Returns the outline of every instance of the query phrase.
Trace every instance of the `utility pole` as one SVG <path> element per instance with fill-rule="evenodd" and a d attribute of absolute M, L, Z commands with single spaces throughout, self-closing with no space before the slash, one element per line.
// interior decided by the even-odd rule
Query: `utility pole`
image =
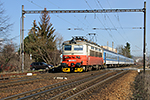
<path fill-rule="evenodd" d="M 24 10 L 24 5 L 22 5 L 22 52 L 21 50 L 22 54 L 22 72 L 24 72 L 24 13 L 25 15 Z"/>
<path fill-rule="evenodd" d="M 21 25 L 22 27 L 21 23 L 22 25 L 21 21 L 22 23 L 21 18 L 23 17 L 20 17 L 20 64 L 19 62 L 20 66 L 20 67 L 22 71 L 22 28 Z"/>
<path fill-rule="evenodd" d="M 144 16 L 144 42 L 143 55 L 143 68 L 145 74 L 145 62 L 146 52 L 146 48 L 145 50 L 146 46 L 146 2 L 144 2 L 144 10 L 143 8 Z"/>

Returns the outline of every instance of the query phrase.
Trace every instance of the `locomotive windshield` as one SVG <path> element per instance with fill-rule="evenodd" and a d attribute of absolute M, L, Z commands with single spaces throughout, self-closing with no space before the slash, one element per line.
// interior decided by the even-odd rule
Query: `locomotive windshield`
<path fill-rule="evenodd" d="M 71 51 L 72 46 L 70 45 L 65 45 L 64 48 L 64 50 Z"/>
<path fill-rule="evenodd" d="M 83 50 L 83 45 L 74 45 L 74 50 Z"/>

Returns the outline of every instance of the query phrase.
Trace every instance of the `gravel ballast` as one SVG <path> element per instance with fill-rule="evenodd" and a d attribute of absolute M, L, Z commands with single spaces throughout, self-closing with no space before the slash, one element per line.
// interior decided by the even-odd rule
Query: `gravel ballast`
<path fill-rule="evenodd" d="M 126 74 L 120 78 L 116 80 L 115 79 L 112 83 L 108 84 L 102 88 L 97 90 L 93 91 L 93 94 L 90 95 L 85 98 L 87 100 L 129 100 L 132 96 L 132 90 L 131 85 L 133 84 L 134 80 L 138 73 L 136 72 L 138 71 L 130 71 L 130 72 Z M 5 98 L 5 97 L 13 95 L 27 91 L 28 91 L 45 86 L 61 82 L 66 80 L 64 79 L 53 79 L 49 80 L 44 80 L 46 81 L 36 83 L 28 84 L 20 86 L 10 87 L 9 89 L 7 88 L 0 89 L 0 99 Z M 77 73 L 79 74 L 74 75 L 74 77 L 66 77 L 69 79 L 67 80 L 81 76 L 81 74 Z M 83 72 L 82 75 L 83 76 L 84 76 Z M 86 72 L 85 75 L 87 74 Z"/>

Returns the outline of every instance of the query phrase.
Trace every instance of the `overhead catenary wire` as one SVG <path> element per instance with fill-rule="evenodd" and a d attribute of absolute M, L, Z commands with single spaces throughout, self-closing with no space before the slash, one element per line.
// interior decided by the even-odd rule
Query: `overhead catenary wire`
<path fill-rule="evenodd" d="M 78 27 L 76 25 L 70 22 L 59 16 L 54 14 L 55 16 L 68 23 L 76 27 Z M 43 9 L 43 7 L 42 7 L 30 0 L 28 0 L 29 2 Z M 48 0 L 47 1 L 56 6 L 59 8 L 60 8 L 60 7 L 53 3 Z"/>
<path fill-rule="evenodd" d="M 113 40 L 115 43 L 117 40 L 113 38 L 113 37 L 108 30 L 106 30 L 109 35 Z M 97 17 L 99 22 L 100 22 L 105 29 L 106 29 L 105 25 L 101 22 L 99 18 Z M 86 0 L 85 1 L 88 5 L 90 8 L 91 9 L 92 9 Z"/>
<path fill-rule="evenodd" d="M 43 9 L 44 8 L 39 5 L 35 3 L 31 0 L 28 0 L 29 2 L 37 6 L 38 6 L 38 7 Z"/>
<path fill-rule="evenodd" d="M 47 0 L 48 2 L 59 8 L 61 8 L 59 6 L 49 0 Z"/>
<path fill-rule="evenodd" d="M 124 28 L 122 26 L 118 17 L 114 15 L 118 22 L 120 26 L 123 31 L 124 35 L 125 33 Z M 107 1 L 107 2 L 110 8 L 112 9 L 112 8 L 108 0 Z M 128 37 L 126 35 L 126 38 L 130 41 Z M 126 40 L 121 34 L 120 33 L 121 37 L 122 37 Z M 117 14 L 118 14 L 118 13 L 117 12 Z"/>
<path fill-rule="evenodd" d="M 130 41 L 124 30 L 125 28 L 124 29 L 121 24 L 120 21 L 116 15 L 115 17 L 117 20 L 119 24 L 121 29 L 122 29 L 124 34 L 126 37 L 128 41 Z M 132 27 L 132 29 L 143 29 L 143 27 Z M 107 1 L 107 2 L 110 8 L 112 9 L 112 8 L 108 0 Z M 126 29 L 131 29 L 128 27 L 127 26 Z M 135 45 L 135 47 L 139 48 L 139 47 Z M 118 12 L 117 13 L 118 15 Z M 118 29 L 118 28 L 117 27 L 117 29 Z M 122 36 L 122 35 L 121 34 L 121 36 Z"/>
<path fill-rule="evenodd" d="M 92 8 L 91 7 L 86 0 L 85 1 L 87 5 L 88 5 L 91 10 Z M 90 24 L 89 24 L 90 23 L 86 20 L 87 21 L 90 26 L 92 25 Z M 102 23 L 101 20 L 100 22 Z M 104 37 L 103 34 L 102 36 Z M 107 42 L 106 39 L 105 41 Z M 86 19 L 86 17 L 84 18 Z M 102 38 L 102 40 L 103 40 L 103 39 Z"/>
<path fill-rule="evenodd" d="M 106 15 L 108 18 L 110 22 L 116 30 L 121 36 L 125 41 L 125 38 L 121 35 L 119 31 L 118 32 L 115 26 L 107 14 Z M 98 3 L 101 8 L 103 9 L 103 7 L 99 1 L 100 0 L 97 0 Z M 115 38 L 115 40 L 116 40 L 116 39 Z"/>
<path fill-rule="evenodd" d="M 74 28 L 74 30 L 79 29 L 83 31 L 88 32 L 83 29 L 85 28 L 80 28 L 80 27 L 72 23 L 61 17 L 57 15 L 57 17 L 61 19 L 74 26 L 78 28 Z M 48 2 L 60 9 L 62 7 L 60 7 L 54 3 L 48 0 L 47 0 Z M 74 14 L 74 16 L 77 20 L 85 25 L 83 22 L 81 22 Z M 70 28 L 68 28 L 68 30 L 73 30 Z M 56 16 L 56 15 L 55 14 L 55 16 Z"/>

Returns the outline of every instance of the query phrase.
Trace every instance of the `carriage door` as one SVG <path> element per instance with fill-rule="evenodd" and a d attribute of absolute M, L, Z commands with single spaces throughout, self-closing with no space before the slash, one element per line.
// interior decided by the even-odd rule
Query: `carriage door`
<path fill-rule="evenodd" d="M 103 57 L 105 65 L 106 63 L 106 52 L 104 52 L 104 57 Z"/>

